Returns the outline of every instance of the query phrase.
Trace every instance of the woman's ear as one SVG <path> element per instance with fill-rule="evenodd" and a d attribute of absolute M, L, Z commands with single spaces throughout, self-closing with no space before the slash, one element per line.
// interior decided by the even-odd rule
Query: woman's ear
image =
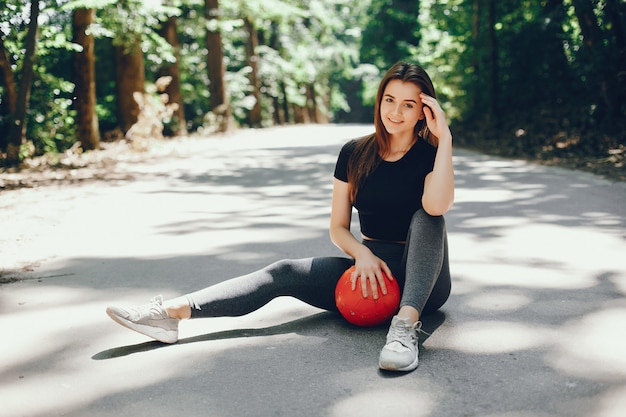
<path fill-rule="evenodd" d="M 424 110 L 422 105 L 422 109 L 421 107 L 420 112 L 418 117 L 418 121 L 421 121 L 425 119 L 425 115 Z"/>

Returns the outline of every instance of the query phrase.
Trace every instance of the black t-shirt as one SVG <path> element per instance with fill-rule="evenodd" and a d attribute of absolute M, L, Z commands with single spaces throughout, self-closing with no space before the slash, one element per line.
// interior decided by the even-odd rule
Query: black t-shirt
<path fill-rule="evenodd" d="M 360 187 L 354 203 L 359 215 L 361 233 L 369 238 L 390 241 L 405 241 L 412 216 L 417 211 L 422 208 L 422 199 L 425 176 L 433 170 L 436 148 L 420 138 L 402 158 L 394 162 L 388 162 L 381 159 L 377 166 L 365 180 Z M 334 175 L 339 181 L 348 182 L 348 161 L 358 141 L 364 139 L 356 139 L 345 144 L 340 151 L 336 165 Z"/>

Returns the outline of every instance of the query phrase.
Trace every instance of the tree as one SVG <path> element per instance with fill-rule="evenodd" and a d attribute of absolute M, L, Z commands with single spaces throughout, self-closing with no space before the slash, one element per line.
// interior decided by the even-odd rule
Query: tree
<path fill-rule="evenodd" d="M 138 92 L 142 94 L 145 92 L 145 75 L 143 55 L 141 47 L 140 34 L 133 34 L 131 43 L 119 44 L 115 46 L 115 60 L 116 66 L 115 70 L 117 114 L 119 126 L 125 134 L 137 121 L 140 109 L 138 104 L 134 98 L 134 93 Z"/>
<path fill-rule="evenodd" d="M 0 0 L 0 150 L 5 152 L 11 132 L 19 125 L 21 137 L 10 149 L 25 152 L 24 141 L 32 142 L 37 153 L 64 151 L 80 139 L 86 149 L 97 146 L 98 125 L 108 140 L 120 129 L 126 131 L 152 107 L 154 126 L 166 124 L 172 134 L 212 126 L 204 132 L 227 129 L 230 123 L 251 126 L 329 121 L 370 121 L 375 87 L 383 70 L 399 59 L 408 59 L 423 65 L 435 80 L 438 96 L 455 128 L 466 129 L 456 140 L 470 138 L 508 154 L 554 155 L 575 150 L 568 144 L 581 143 L 596 156 L 623 140 L 626 129 L 626 34 L 624 26 L 626 3 L 620 0 L 556 0 L 504 2 L 493 0 L 369 0 L 354 3 L 347 0 L 239 0 L 217 4 L 219 0 L 58 0 L 40 12 L 41 27 L 34 31 L 28 8 L 40 5 L 16 0 Z M 177 106 L 165 109 L 151 96 L 155 90 L 147 78 Z M 89 63 L 95 58 L 97 71 L 93 75 Z M 135 98 L 145 104 L 143 115 Z M 95 15 L 82 14 L 95 8 Z"/>
<path fill-rule="evenodd" d="M 207 60 L 207 67 L 209 79 L 210 103 L 210 110 L 216 118 L 217 122 L 217 130 L 222 132 L 229 129 L 231 122 L 231 111 L 226 90 L 224 59 L 221 32 L 219 26 L 219 20 L 220 12 L 218 0 L 205 0 L 206 35 L 205 38 L 206 47 L 208 51 Z"/>
<path fill-rule="evenodd" d="M 25 41 L 25 48 L 20 85 L 17 95 L 16 102 L 8 137 L 7 152 L 6 162 L 11 165 L 19 163 L 20 159 L 20 150 L 25 140 L 26 132 L 26 114 L 29 102 L 34 72 L 34 68 L 36 56 L 36 46 L 38 27 L 38 18 L 40 11 L 39 0 L 33 0 L 30 6 L 30 20 L 28 26 L 28 30 Z"/>
<path fill-rule="evenodd" d="M 497 120 L 498 116 L 496 112 L 498 101 L 498 84 L 499 70 L 497 42 L 495 26 L 496 22 L 495 9 L 495 0 L 487 0 L 487 22 L 486 26 L 487 32 L 487 51 L 488 82 L 487 80 L 488 102 L 487 108 L 488 110 L 488 117 L 490 121 Z"/>
<path fill-rule="evenodd" d="M 604 10 L 606 20 L 603 27 L 596 14 L 596 2 L 589 0 L 573 0 L 572 2 L 581 32 L 590 70 L 586 75 L 592 85 L 592 94 L 596 94 L 599 99 L 597 112 L 599 121 L 603 123 L 604 127 L 612 131 L 625 116 L 619 99 L 624 97 L 624 81 L 619 82 L 625 78 L 620 72 L 626 65 L 618 60 L 625 55 L 626 34 L 622 25 L 623 13 L 620 18 L 619 5 L 613 1 L 607 1 Z"/>
<path fill-rule="evenodd" d="M 94 49 L 95 44 L 94 37 L 88 31 L 95 14 L 95 10 L 80 8 L 73 11 L 73 42 L 81 46 L 81 52 L 74 52 L 74 67 L 73 80 L 75 84 L 75 99 L 74 104 L 76 111 L 77 138 L 81 143 L 82 148 L 86 150 L 97 149 L 100 143 L 100 137 L 98 119 L 96 112 L 95 60 Z"/>
<path fill-rule="evenodd" d="M 472 0 L 472 62 L 473 76 L 472 81 L 471 108 L 480 109 L 483 121 L 489 124 L 497 122 L 498 82 L 498 70 L 499 66 L 496 33 L 495 0 Z"/>
<path fill-rule="evenodd" d="M 386 69 L 394 63 L 401 60 L 408 59 L 411 55 L 411 49 L 419 44 L 420 34 L 418 20 L 420 1 L 410 0 L 372 0 L 368 12 L 371 18 L 363 33 L 363 41 L 361 49 L 361 60 L 371 63 L 382 69 Z"/>
<path fill-rule="evenodd" d="M 258 35 L 253 23 L 252 18 L 247 16 L 243 18 L 246 31 L 248 34 L 248 39 L 246 43 L 246 59 L 250 69 L 249 77 L 251 92 L 255 102 L 248 114 L 248 124 L 252 127 L 260 127 L 262 122 L 261 105 L 261 99 L 260 84 L 258 70 L 258 63 L 259 57 L 257 52 L 258 44 Z"/>
<path fill-rule="evenodd" d="M 0 31 L 0 70 L 1 84 L 4 89 L 4 100 L 0 103 L 1 117 L 10 120 L 12 120 L 16 108 L 17 98 L 17 89 L 14 74 L 12 68 L 12 63 L 7 52 L 4 40 L 4 35 Z M 7 145 L 6 141 L 8 134 L 8 130 L 3 123 L 0 127 L 0 149 L 4 149 Z"/>
<path fill-rule="evenodd" d="M 168 103 L 175 106 L 174 111 L 173 123 L 171 127 L 174 135 L 183 135 L 187 134 L 187 130 L 184 106 L 181 90 L 180 59 L 180 45 L 177 30 L 177 20 L 176 16 L 169 16 L 162 24 L 160 33 L 163 38 L 172 46 L 175 62 L 166 65 L 161 68 L 158 74 L 159 77 L 166 76 L 172 77 L 164 92 L 168 97 Z"/>

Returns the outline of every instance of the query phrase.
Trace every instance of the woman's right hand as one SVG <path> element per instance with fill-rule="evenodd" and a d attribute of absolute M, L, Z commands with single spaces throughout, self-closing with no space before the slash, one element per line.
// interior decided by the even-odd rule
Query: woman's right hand
<path fill-rule="evenodd" d="M 384 261 L 377 257 L 368 250 L 369 254 L 364 254 L 355 259 L 355 270 L 351 276 L 352 290 L 355 291 L 359 285 L 365 299 L 369 296 L 369 289 L 371 289 L 372 296 L 375 300 L 379 298 L 379 288 L 382 295 L 387 295 L 386 279 L 393 280 L 394 278 L 390 269 Z"/>

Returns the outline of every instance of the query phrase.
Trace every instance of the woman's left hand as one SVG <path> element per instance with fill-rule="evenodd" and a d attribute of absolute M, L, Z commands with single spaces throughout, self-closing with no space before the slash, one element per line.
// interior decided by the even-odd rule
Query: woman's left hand
<path fill-rule="evenodd" d="M 452 137 L 449 127 L 446 120 L 444 111 L 443 110 L 436 99 L 422 92 L 420 96 L 423 106 L 423 110 L 426 120 L 427 126 L 431 133 L 439 140 L 445 140 Z"/>

